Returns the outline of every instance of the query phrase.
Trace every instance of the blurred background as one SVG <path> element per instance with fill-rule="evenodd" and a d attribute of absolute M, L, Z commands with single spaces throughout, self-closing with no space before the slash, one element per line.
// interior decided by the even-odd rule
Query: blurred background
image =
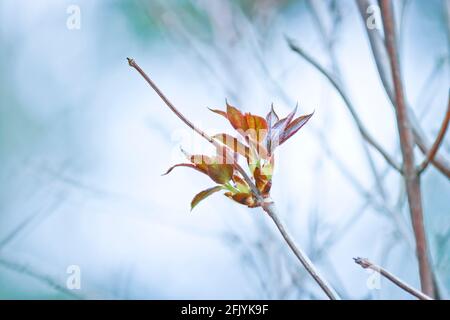
<path fill-rule="evenodd" d="M 370 145 L 364 141 L 342 97 L 318 69 L 287 46 L 287 36 L 340 81 L 366 129 L 399 162 L 401 158 L 394 111 L 384 89 L 371 52 L 364 21 L 354 1 L 274 0 L 172 0 L 50 1 L 0 0 L 0 299 L 326 299 L 289 250 L 263 210 L 245 208 L 217 193 L 190 213 L 190 201 L 196 193 L 212 185 L 206 176 L 181 168 L 164 177 L 160 174 L 181 159 L 180 146 L 191 152 L 210 152 L 210 147 L 185 128 L 125 60 L 132 56 L 186 116 L 209 133 L 231 132 L 229 124 L 206 108 L 224 108 L 226 100 L 244 110 L 265 116 L 273 102 L 278 114 L 285 115 L 299 102 L 299 114 L 316 112 L 311 120 L 294 138 L 278 149 L 272 196 L 289 231 L 344 299 L 412 299 L 407 293 L 355 264 L 352 258 L 361 255 L 383 266 L 416 288 L 420 288 L 413 236 L 403 180 Z M 395 0 L 400 57 L 407 99 L 417 118 L 424 135 L 432 143 L 445 113 L 449 86 L 449 1 Z M 450 185 L 448 179 L 431 165 L 422 177 L 424 212 L 431 259 L 442 297 L 450 297 Z M 72 289 L 66 284 L 74 266 L 81 272 L 80 289 Z M 447 160 L 450 153 L 449 134 L 438 153 Z M 418 162 L 424 155 L 417 149 Z"/>

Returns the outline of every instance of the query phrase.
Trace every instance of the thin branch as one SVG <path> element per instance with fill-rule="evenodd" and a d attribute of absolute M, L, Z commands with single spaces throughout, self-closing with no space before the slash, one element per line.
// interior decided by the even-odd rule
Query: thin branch
<path fill-rule="evenodd" d="M 434 159 L 443 140 L 448 128 L 450 120 L 450 98 L 449 96 L 446 114 L 439 131 L 435 141 L 432 146 L 425 158 L 423 162 L 421 164 L 418 169 L 419 174 L 421 174 L 427 167 L 430 162 Z"/>
<path fill-rule="evenodd" d="M 383 38 L 379 31 L 375 28 L 368 29 L 365 25 L 365 29 L 367 33 L 371 49 L 382 84 L 392 105 L 395 110 L 395 98 L 394 87 L 389 62 L 389 57 L 387 53 Z M 420 125 L 410 105 L 407 105 L 407 111 L 414 137 L 415 142 L 424 155 L 425 154 L 429 153 L 430 147 L 420 127 Z M 450 178 L 450 163 L 444 158 L 437 155 L 430 161 L 438 170 L 449 178 Z M 356 0 L 359 11 L 364 24 L 366 20 L 367 9 L 372 3 L 368 0 Z"/>
<path fill-rule="evenodd" d="M 28 266 L 13 262 L 2 257 L 0 257 L 0 266 L 16 272 L 22 274 L 23 274 L 38 280 L 44 283 L 50 287 L 74 299 L 84 299 L 85 297 L 79 294 L 72 290 L 70 290 L 63 285 L 56 281 L 51 277 L 49 276 L 35 271 Z"/>
<path fill-rule="evenodd" d="M 323 67 L 311 56 L 304 51 L 301 47 L 293 43 L 291 39 L 287 38 L 288 44 L 292 51 L 297 53 L 311 64 L 327 78 L 332 85 L 333 85 L 340 95 L 353 118 L 358 129 L 365 140 L 376 149 L 391 166 L 397 171 L 401 173 L 403 171 L 398 163 L 384 150 L 382 146 L 378 144 L 365 127 L 358 115 L 355 108 L 352 103 L 350 99 L 346 94 L 338 80 L 333 76 Z"/>
<path fill-rule="evenodd" d="M 263 209 L 267 212 L 274 222 L 291 249 L 302 264 L 331 300 L 335 300 L 340 298 L 337 295 L 325 281 L 321 278 L 316 270 L 307 256 L 303 254 L 301 250 L 297 247 L 284 228 L 276 213 L 274 203 L 265 201 L 256 187 L 254 183 L 243 169 L 235 162 L 234 164 L 242 175 L 251 188 L 254 195 L 261 204 Z M 198 128 L 183 115 L 178 110 L 168 99 L 156 85 L 133 59 L 127 58 L 129 65 L 138 71 L 140 74 L 165 103 L 184 123 L 211 143 L 216 147 L 223 148 L 217 141 L 213 139 L 203 131 Z"/>
<path fill-rule="evenodd" d="M 224 146 L 215 140 L 202 130 L 197 127 L 180 112 L 168 99 L 150 78 L 140 67 L 133 59 L 127 58 L 129 65 L 138 71 L 138 72 L 152 88 L 159 96 L 163 101 L 175 114 L 178 118 L 182 120 L 185 124 L 196 132 L 212 144 L 219 150 L 224 150 Z M 234 165 L 241 174 L 251 189 L 258 201 L 262 202 L 264 201 L 258 190 L 253 182 L 242 167 L 234 160 Z M 234 157 L 226 157 L 229 159 L 234 159 Z"/>
<path fill-rule="evenodd" d="M 355 263 L 359 264 L 362 268 L 366 269 L 368 268 L 377 272 L 405 291 L 416 297 L 421 300 L 433 300 L 432 298 L 415 289 L 385 269 L 373 263 L 367 259 L 358 257 L 359 258 L 354 258 Z"/>
<path fill-rule="evenodd" d="M 429 262 L 427 244 L 423 218 L 422 198 L 421 193 L 419 176 L 414 163 L 414 141 L 406 106 L 396 45 L 395 24 L 390 0 L 380 0 L 384 29 L 386 46 L 390 60 L 395 92 L 396 110 L 397 124 L 400 138 L 401 148 L 403 158 L 404 180 L 406 188 L 412 223 L 416 241 L 416 247 L 419 265 L 419 269 L 422 291 L 430 296 L 434 296 L 434 285 L 431 267 Z"/>
<path fill-rule="evenodd" d="M 213 144 L 217 147 L 220 147 L 219 143 L 217 142 L 211 137 L 203 131 L 195 126 L 194 124 L 178 111 L 178 110 L 162 92 L 144 71 L 140 67 L 133 59 L 127 58 L 129 65 L 137 70 L 139 73 L 146 81 L 159 96 L 163 101 L 172 111 L 177 117 L 183 121 L 186 125 L 199 134 L 209 142 Z"/>
<path fill-rule="evenodd" d="M 276 208 L 274 202 L 266 204 L 268 205 L 263 206 L 263 210 L 268 213 L 271 218 L 282 235 L 286 242 L 293 252 L 298 259 L 308 272 L 319 285 L 325 293 L 331 300 L 335 300 L 340 299 L 336 293 L 331 287 L 318 272 L 306 254 L 304 254 L 300 248 L 296 245 L 294 241 L 285 229 L 276 212 Z"/>

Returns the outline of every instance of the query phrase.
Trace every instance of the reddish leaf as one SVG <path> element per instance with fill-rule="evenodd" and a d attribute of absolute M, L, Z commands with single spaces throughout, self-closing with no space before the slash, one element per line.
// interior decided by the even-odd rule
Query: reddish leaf
<path fill-rule="evenodd" d="M 283 143 L 297 132 L 301 127 L 307 123 L 314 113 L 314 112 L 308 115 L 301 116 L 297 118 L 289 124 L 280 137 L 280 145 Z"/>
<path fill-rule="evenodd" d="M 279 147 L 280 143 L 280 138 L 282 134 L 293 118 L 296 112 L 297 108 L 297 105 L 292 112 L 286 117 L 276 122 L 270 130 L 270 136 L 266 139 L 266 143 L 269 154 L 272 154 L 273 150 L 275 150 L 278 145 Z"/>
<path fill-rule="evenodd" d="M 248 130 L 247 122 L 245 119 L 243 114 L 236 108 L 232 106 L 227 103 L 227 117 L 233 128 L 239 131 L 244 132 Z"/>
<path fill-rule="evenodd" d="M 200 170 L 205 172 L 206 174 L 208 165 L 214 162 L 212 158 L 204 155 L 195 154 L 197 155 L 188 155 L 189 160 Z"/>
<path fill-rule="evenodd" d="M 218 114 L 223 116 L 224 117 L 228 119 L 227 113 L 221 110 L 208 108 L 211 111 Z"/>
<path fill-rule="evenodd" d="M 174 165 L 171 167 L 163 174 L 161 175 L 166 175 L 170 173 L 175 167 L 188 167 L 196 170 L 201 172 L 205 174 L 207 174 L 206 171 L 204 171 L 196 166 L 192 164 L 182 163 Z"/>
<path fill-rule="evenodd" d="M 297 111 L 298 105 L 296 105 L 296 106 L 292 112 L 286 117 L 278 121 L 273 127 L 275 129 L 281 129 L 281 131 L 285 131 L 284 130 L 292 120 L 295 115 L 296 111 Z"/>
<path fill-rule="evenodd" d="M 233 178 L 232 178 L 235 184 L 237 189 L 241 192 L 245 193 L 249 193 L 250 192 L 250 188 L 248 185 L 245 180 L 244 180 L 240 177 L 236 175 L 234 175 Z"/>
<path fill-rule="evenodd" d="M 272 103 L 270 112 L 266 115 L 266 119 L 268 127 L 268 132 L 266 138 L 266 147 L 269 154 L 271 153 L 272 149 L 272 132 L 274 124 L 278 122 L 279 120 L 279 118 L 274 109 L 273 105 Z"/>
<path fill-rule="evenodd" d="M 193 210 L 196 205 L 206 198 L 214 193 L 219 191 L 223 189 L 222 186 L 216 186 L 202 191 L 195 196 L 191 202 L 191 211 Z"/>
<path fill-rule="evenodd" d="M 261 170 L 258 166 L 254 171 L 254 175 L 256 186 L 263 196 L 267 196 L 269 194 L 271 186 L 271 180 L 268 176 L 261 174 Z"/>
<path fill-rule="evenodd" d="M 182 150 L 192 163 L 193 164 L 179 164 L 175 165 L 168 170 L 165 174 L 170 173 L 175 167 L 180 166 L 190 167 L 208 175 L 212 180 L 219 184 L 223 184 L 231 180 L 234 170 L 233 164 L 221 163 L 224 161 L 219 161 L 219 158 L 217 157 L 212 158 L 204 155 L 191 155 L 186 152 Z"/>
<path fill-rule="evenodd" d="M 267 123 L 265 119 L 259 116 L 253 115 L 249 113 L 245 113 L 245 117 L 247 124 L 246 136 L 248 136 L 258 143 L 261 143 L 265 138 L 267 134 Z"/>
<path fill-rule="evenodd" d="M 267 125 L 269 129 L 277 122 L 279 121 L 279 118 L 274 109 L 273 105 L 272 103 L 270 112 L 267 114 L 266 119 Z"/>
<path fill-rule="evenodd" d="M 234 193 L 228 192 L 224 194 L 226 195 L 226 196 L 241 204 L 247 205 L 248 207 L 252 208 L 257 207 L 257 203 L 251 193 Z"/>

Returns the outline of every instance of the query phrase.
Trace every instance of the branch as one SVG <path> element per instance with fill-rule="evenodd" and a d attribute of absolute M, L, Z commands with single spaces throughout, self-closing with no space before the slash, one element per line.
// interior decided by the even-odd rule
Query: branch
<path fill-rule="evenodd" d="M 324 291 L 329 298 L 335 301 L 338 297 L 330 288 L 328 284 L 320 277 L 309 259 L 298 249 L 293 241 L 287 233 L 276 214 L 273 202 L 267 203 L 262 197 L 259 191 L 256 187 L 254 183 L 243 169 L 239 166 L 235 160 L 234 164 L 242 175 L 251 188 L 257 200 L 261 203 L 263 208 L 269 215 L 275 223 L 280 232 L 294 253 L 302 264 L 312 276 Z M 165 103 L 183 122 L 213 145 L 219 148 L 224 148 L 217 141 L 213 139 L 203 131 L 198 128 L 183 115 L 168 99 L 149 77 L 139 66 L 133 59 L 127 58 L 129 65 L 138 71 L 140 74 Z"/>
<path fill-rule="evenodd" d="M 443 140 L 448 128 L 450 119 L 450 98 L 449 96 L 446 114 L 444 119 L 435 141 L 432 146 L 425 158 L 417 170 L 418 170 L 419 174 L 421 174 L 427 167 L 429 163 L 433 161 Z"/>
<path fill-rule="evenodd" d="M 395 23 L 390 0 L 380 0 L 381 10 L 385 34 L 385 39 L 387 51 L 389 56 L 395 91 L 395 103 L 397 122 L 403 159 L 404 180 L 406 188 L 412 223 L 416 241 L 416 247 L 419 265 L 419 269 L 422 291 L 430 296 L 434 296 L 434 286 L 432 272 L 428 256 L 427 244 L 423 218 L 423 213 L 419 175 L 415 167 L 414 160 L 414 141 L 410 123 L 407 111 L 401 78 L 399 60 L 396 46 Z"/>
<path fill-rule="evenodd" d="M 138 72 L 152 88 L 159 96 L 163 101 L 171 110 L 179 118 L 188 126 L 220 150 L 223 150 L 224 146 L 215 140 L 202 130 L 197 127 L 180 112 L 168 99 L 150 78 L 140 67 L 135 61 L 135 59 L 127 58 L 129 65 L 138 71 Z M 250 187 L 255 196 L 260 203 L 264 201 L 259 191 L 253 182 L 242 167 L 234 160 L 234 165 L 239 172 L 240 172 L 244 179 Z M 235 157 L 230 157 L 233 159 Z"/>
<path fill-rule="evenodd" d="M 390 71 L 389 58 L 384 43 L 383 38 L 379 31 L 375 28 L 370 29 L 365 26 L 364 27 L 367 33 L 371 48 L 371 49 L 381 81 L 391 103 L 395 110 L 395 96 L 391 70 Z M 407 110 L 414 137 L 415 142 L 424 155 L 425 154 L 429 153 L 430 148 L 421 130 L 417 119 L 410 105 L 407 105 Z M 437 155 L 432 159 L 431 163 L 446 176 L 450 179 L 450 165 L 446 159 Z M 367 9 L 372 3 L 368 0 L 356 0 L 357 5 L 364 24 L 366 20 Z"/>
<path fill-rule="evenodd" d="M 134 60 L 135 59 L 127 58 L 129 65 L 137 70 L 139 73 L 146 81 L 159 96 L 163 101 L 175 114 L 179 118 L 189 127 L 206 139 L 207 141 L 211 143 L 217 147 L 220 147 L 218 143 L 211 137 L 203 131 L 195 126 L 194 124 L 178 111 L 178 110 L 168 99 L 156 85 Z"/>
<path fill-rule="evenodd" d="M 319 71 L 324 75 L 335 88 L 338 92 L 342 98 L 346 106 L 354 120 L 356 124 L 358 129 L 365 140 L 376 149 L 391 166 L 397 171 L 401 173 L 403 171 L 398 163 L 385 151 L 381 145 L 379 145 L 364 126 L 356 111 L 356 110 L 348 96 L 345 93 L 339 82 L 327 71 L 311 56 L 305 52 L 302 48 L 295 44 L 294 44 L 292 40 L 287 38 L 288 45 L 293 51 L 297 53 L 310 63 Z"/>
<path fill-rule="evenodd" d="M 277 214 L 275 204 L 272 202 L 263 206 L 263 209 L 271 218 L 287 243 L 297 258 L 316 282 L 322 289 L 325 293 L 331 300 L 335 300 L 340 299 L 336 293 L 317 271 L 307 255 L 303 253 L 301 249 L 298 247 L 285 229 Z"/>
<path fill-rule="evenodd" d="M 355 263 L 359 264 L 362 268 L 366 269 L 368 268 L 377 272 L 386 278 L 405 291 L 416 297 L 421 300 L 433 300 L 432 298 L 413 288 L 394 275 L 389 272 L 381 267 L 372 263 L 372 262 L 367 259 L 358 257 L 359 258 L 354 258 Z"/>

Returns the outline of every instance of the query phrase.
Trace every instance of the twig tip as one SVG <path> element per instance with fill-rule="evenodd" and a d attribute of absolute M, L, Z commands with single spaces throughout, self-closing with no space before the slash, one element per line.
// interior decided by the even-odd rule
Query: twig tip
<path fill-rule="evenodd" d="M 135 63 L 134 59 L 127 57 L 127 59 L 129 66 L 134 67 Z"/>
<path fill-rule="evenodd" d="M 357 258 L 353 258 L 355 262 L 356 263 L 360 265 L 361 267 L 366 268 L 370 267 L 371 265 L 371 264 L 368 259 L 359 257 L 355 257 Z"/>

